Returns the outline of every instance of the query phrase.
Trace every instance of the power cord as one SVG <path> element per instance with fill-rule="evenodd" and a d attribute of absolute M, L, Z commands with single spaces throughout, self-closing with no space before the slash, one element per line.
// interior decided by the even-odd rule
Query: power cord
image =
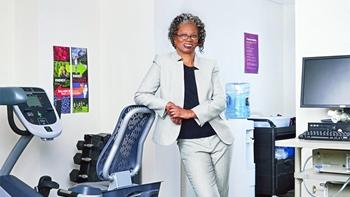
<path fill-rule="evenodd" d="M 339 190 L 337 193 L 332 196 L 333 197 L 335 197 L 339 195 L 345 188 L 349 183 L 350 181 L 350 177 L 349 177 Z"/>
<path fill-rule="evenodd" d="M 305 183 L 305 179 L 302 180 L 304 181 L 302 181 L 305 188 L 308 194 L 313 197 L 318 197 L 316 196 L 309 191 Z M 304 172 L 306 167 L 306 165 L 312 157 L 313 156 L 309 156 L 306 160 L 303 166 L 302 172 Z"/>

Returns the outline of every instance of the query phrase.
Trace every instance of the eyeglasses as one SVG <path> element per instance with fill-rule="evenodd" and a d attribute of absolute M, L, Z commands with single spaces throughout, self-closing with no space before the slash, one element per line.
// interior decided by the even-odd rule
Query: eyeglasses
<path fill-rule="evenodd" d="M 177 36 L 182 40 L 186 40 L 190 38 L 192 40 L 198 40 L 198 35 L 194 34 L 193 35 L 181 34 L 174 34 Z"/>

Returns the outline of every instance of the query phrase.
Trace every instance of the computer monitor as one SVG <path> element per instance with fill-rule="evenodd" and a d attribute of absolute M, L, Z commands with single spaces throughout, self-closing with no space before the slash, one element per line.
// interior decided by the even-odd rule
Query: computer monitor
<path fill-rule="evenodd" d="M 310 108 L 328 108 L 345 109 L 350 108 L 350 55 L 344 55 L 340 56 L 333 56 L 311 57 L 303 57 L 302 70 L 301 97 L 301 107 Z"/>

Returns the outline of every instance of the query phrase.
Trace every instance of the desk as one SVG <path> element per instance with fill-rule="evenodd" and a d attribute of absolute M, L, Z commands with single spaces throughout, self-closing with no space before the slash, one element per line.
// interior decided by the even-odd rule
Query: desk
<path fill-rule="evenodd" d="M 319 149 L 317 148 L 327 149 L 350 150 L 350 142 L 338 141 L 332 141 L 310 140 L 304 140 L 293 138 L 295 139 L 281 140 L 276 141 L 276 146 L 282 146 L 295 147 L 295 170 L 294 174 L 295 180 L 295 197 L 301 197 L 301 185 L 303 179 L 311 179 L 323 181 L 335 181 L 344 182 L 348 179 L 349 175 L 338 174 L 326 173 L 319 173 L 315 172 L 311 169 L 306 170 L 302 173 L 302 163 L 301 158 L 302 154 L 302 148 Z"/>

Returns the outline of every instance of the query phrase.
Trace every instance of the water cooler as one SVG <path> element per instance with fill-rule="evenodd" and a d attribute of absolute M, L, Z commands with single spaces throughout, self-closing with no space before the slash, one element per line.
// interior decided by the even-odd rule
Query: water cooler
<path fill-rule="evenodd" d="M 231 167 L 230 174 L 230 187 L 229 196 L 236 197 L 234 196 L 255 197 L 255 175 L 254 152 L 254 141 L 253 136 L 254 126 L 254 122 L 246 119 L 228 119 L 227 122 L 232 132 L 235 139 L 233 146 Z"/>
<path fill-rule="evenodd" d="M 233 144 L 232 159 L 231 163 L 229 196 L 236 197 L 234 196 L 255 197 L 255 175 L 254 152 L 254 122 L 246 119 L 246 118 L 250 116 L 249 99 L 249 83 L 226 83 L 225 87 L 226 97 L 226 103 L 227 107 L 225 111 L 225 115 L 231 131 L 235 139 Z"/>

